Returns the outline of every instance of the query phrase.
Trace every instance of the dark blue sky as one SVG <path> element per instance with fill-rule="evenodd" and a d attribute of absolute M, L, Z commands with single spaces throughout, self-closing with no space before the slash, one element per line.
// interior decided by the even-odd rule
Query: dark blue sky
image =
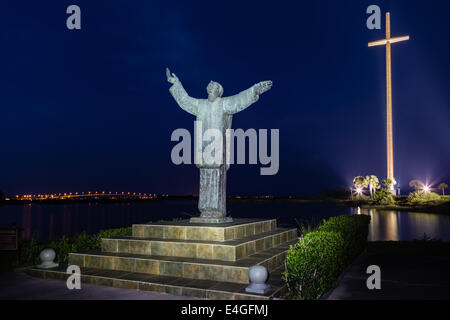
<path fill-rule="evenodd" d="M 1 29 L 0 116 L 0 188 L 9 193 L 67 192 L 101 190 L 181 194 L 196 193 L 198 188 L 198 170 L 193 166 L 174 166 L 170 160 L 172 130 L 179 128 L 193 129 L 193 117 L 180 109 L 170 96 L 164 72 L 167 66 L 178 75 L 192 97 L 206 97 L 205 88 L 211 79 L 223 84 L 226 96 L 235 94 L 262 80 L 273 80 L 275 86 L 259 102 L 235 117 L 233 127 L 238 128 L 280 128 L 280 172 L 272 177 L 259 176 L 259 166 L 234 166 L 229 172 L 229 194 L 282 194 L 305 195 L 318 194 L 326 189 L 350 186 L 353 175 L 373 173 L 385 178 L 385 53 L 383 48 L 367 48 L 367 42 L 384 38 L 384 17 L 382 30 L 369 31 L 365 26 L 367 5 L 379 4 L 383 12 L 391 10 L 393 35 L 411 34 L 411 41 L 393 46 L 393 78 L 396 175 L 403 188 L 413 177 L 437 183 L 450 178 L 450 40 L 450 1 L 422 1 L 406 0 L 384 1 L 166 1 L 75 1 L 3 1 L 0 8 Z M 82 11 L 82 31 L 71 31 L 66 28 L 66 9 L 69 4 L 78 4 Z"/>

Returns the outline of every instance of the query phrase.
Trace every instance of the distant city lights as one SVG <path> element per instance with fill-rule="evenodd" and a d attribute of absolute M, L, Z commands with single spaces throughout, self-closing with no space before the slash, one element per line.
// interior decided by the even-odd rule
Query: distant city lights
<path fill-rule="evenodd" d="M 103 191 L 101 193 L 97 191 L 93 192 L 89 191 L 89 192 L 62 193 L 46 194 L 25 194 L 21 195 L 17 194 L 15 195 L 14 200 L 22 200 L 26 201 L 41 200 L 56 200 L 79 199 L 138 199 L 143 200 L 152 199 L 156 199 L 159 197 L 155 194 L 139 193 L 140 194 L 128 192 L 107 192 Z M 160 197 L 166 197 L 164 194 Z"/>

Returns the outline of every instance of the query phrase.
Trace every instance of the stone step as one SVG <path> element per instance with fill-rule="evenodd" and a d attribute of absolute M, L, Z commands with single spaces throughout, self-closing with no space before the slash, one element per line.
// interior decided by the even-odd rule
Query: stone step
<path fill-rule="evenodd" d="M 284 242 L 290 241 L 297 238 L 297 229 L 275 229 L 277 230 L 247 237 L 240 239 L 220 242 L 220 241 L 180 240 L 176 239 L 172 240 L 166 239 L 151 239 L 127 237 L 105 238 L 102 239 L 102 252 L 132 254 L 181 257 L 228 261 L 236 261 L 245 257 L 274 247 Z"/>
<path fill-rule="evenodd" d="M 132 272 L 166 276 L 172 276 L 192 279 L 211 280 L 225 282 L 248 284 L 248 271 L 251 266 L 258 265 L 262 265 L 266 267 L 269 272 L 274 270 L 283 265 L 290 245 L 296 244 L 297 240 L 293 240 L 281 244 L 277 246 L 246 257 L 237 261 L 226 261 L 164 256 L 111 253 L 96 251 L 81 253 L 69 253 L 69 264 L 73 265 L 77 265 L 82 268 L 88 268 Z"/>
<path fill-rule="evenodd" d="M 202 280 L 188 279 L 177 277 L 152 275 L 132 272 L 116 271 L 87 268 L 81 268 L 81 282 L 85 283 L 131 289 L 146 291 L 151 291 L 180 296 L 185 296 L 196 297 L 202 299 L 227 300 L 267 300 L 277 297 L 283 296 L 286 291 L 286 286 L 281 276 L 281 269 L 276 270 L 270 274 L 268 283 L 271 287 L 270 291 L 264 295 L 250 294 L 245 292 L 246 284 L 240 284 L 214 281 L 210 280 Z M 44 269 L 32 268 L 25 270 L 29 275 L 49 279 L 67 280 L 68 275 L 66 271 L 67 266 L 61 265 L 60 267 L 49 269 Z"/>
<path fill-rule="evenodd" d="M 276 220 L 235 219 L 233 222 L 220 224 L 201 224 L 191 223 L 187 220 L 172 222 L 166 222 L 143 224 L 135 224 L 132 228 L 132 234 L 133 238 L 144 238 L 180 240 L 221 241 L 225 241 L 236 240 L 276 230 Z"/>

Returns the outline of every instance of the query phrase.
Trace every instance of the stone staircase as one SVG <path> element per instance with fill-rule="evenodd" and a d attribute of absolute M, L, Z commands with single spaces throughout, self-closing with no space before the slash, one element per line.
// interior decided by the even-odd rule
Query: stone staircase
<path fill-rule="evenodd" d="M 281 277 L 281 273 L 289 246 L 297 242 L 297 229 L 277 229 L 276 220 L 259 220 L 237 219 L 233 222 L 224 224 L 193 224 L 186 221 L 133 225 L 132 237 L 102 238 L 102 250 L 69 254 L 69 265 L 77 265 L 81 268 L 82 282 L 143 290 L 148 290 L 183 296 L 192 296 L 209 299 L 269 299 L 282 294 L 286 289 Z M 265 295 L 247 294 L 244 289 L 249 285 L 248 270 L 255 265 L 264 265 L 270 273 L 269 283 L 273 289 Z M 35 268 L 28 270 L 31 275 L 64 279 L 68 277 L 63 267 L 54 269 L 45 270 Z"/>

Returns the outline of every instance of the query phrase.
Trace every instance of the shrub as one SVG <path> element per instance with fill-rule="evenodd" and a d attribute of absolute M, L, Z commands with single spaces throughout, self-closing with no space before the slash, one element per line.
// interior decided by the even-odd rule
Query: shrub
<path fill-rule="evenodd" d="M 323 293 L 330 289 L 342 270 L 343 263 L 342 259 L 344 247 L 344 240 L 340 233 L 332 232 L 314 232 L 308 234 L 298 242 L 295 246 L 291 246 L 287 254 L 286 263 L 288 267 L 284 274 L 288 289 L 292 298 L 311 300 L 319 299 Z"/>
<path fill-rule="evenodd" d="M 56 259 L 59 263 L 63 263 L 67 262 L 69 253 L 95 249 L 99 249 L 101 246 L 101 239 L 120 236 L 130 235 L 132 231 L 132 227 L 122 228 L 102 230 L 98 233 L 90 236 L 85 231 L 72 239 L 64 236 L 59 239 L 50 241 L 39 241 L 32 237 L 29 241 L 22 241 L 20 244 L 20 265 L 31 265 L 40 263 L 39 253 L 46 248 L 51 248 L 55 250 L 56 254 Z"/>
<path fill-rule="evenodd" d="M 100 247 L 101 246 L 97 244 L 97 238 L 99 237 L 99 233 L 93 236 L 89 236 L 86 232 L 83 232 L 75 238 L 72 244 L 71 249 L 72 252 L 78 252 L 84 250 L 88 250 Z"/>
<path fill-rule="evenodd" d="M 363 194 L 359 194 L 355 196 L 354 199 L 358 201 L 366 201 L 370 199 L 370 196 Z"/>
<path fill-rule="evenodd" d="M 56 254 L 56 258 L 57 262 L 62 263 L 66 262 L 68 258 L 69 253 L 72 251 L 72 244 L 70 239 L 65 236 L 64 236 L 58 240 L 50 241 L 46 247 L 47 248 L 52 248 L 55 250 Z"/>
<path fill-rule="evenodd" d="M 331 218 L 323 223 L 318 229 L 318 231 L 309 233 L 301 239 L 296 246 L 290 248 L 287 254 L 286 265 L 285 280 L 289 289 L 291 298 L 308 299 L 319 299 L 324 293 L 330 289 L 340 274 L 367 246 L 368 226 L 370 222 L 370 217 L 365 215 L 345 215 Z"/>
<path fill-rule="evenodd" d="M 109 238 L 122 236 L 131 235 L 132 233 L 132 227 L 128 227 L 124 228 L 119 228 L 113 229 L 101 230 L 98 234 L 94 235 L 94 248 L 100 248 L 101 246 L 101 239 L 104 238 Z"/>
<path fill-rule="evenodd" d="M 41 251 L 47 247 L 45 243 L 40 242 L 33 237 L 28 241 L 27 242 L 21 241 L 19 244 L 20 259 L 20 264 L 30 265 L 33 264 L 39 264 L 40 262 L 39 255 Z"/>
<path fill-rule="evenodd" d="M 334 217 L 324 222 L 322 226 L 319 227 L 318 231 L 329 232 L 340 232 L 345 242 L 345 252 L 344 252 L 346 263 L 350 263 L 355 258 L 362 253 L 367 245 L 368 230 L 368 226 L 370 223 L 370 217 L 366 215 L 341 215 L 343 216 Z"/>
<path fill-rule="evenodd" d="M 393 194 L 387 189 L 382 189 L 374 195 L 374 197 L 373 201 L 375 204 L 382 205 L 395 205 L 395 198 Z"/>
<path fill-rule="evenodd" d="M 435 201 L 440 201 L 442 197 L 435 193 L 431 192 L 425 192 L 421 190 L 417 190 L 419 191 L 412 192 L 408 197 L 408 201 L 413 204 L 417 204 Z"/>

